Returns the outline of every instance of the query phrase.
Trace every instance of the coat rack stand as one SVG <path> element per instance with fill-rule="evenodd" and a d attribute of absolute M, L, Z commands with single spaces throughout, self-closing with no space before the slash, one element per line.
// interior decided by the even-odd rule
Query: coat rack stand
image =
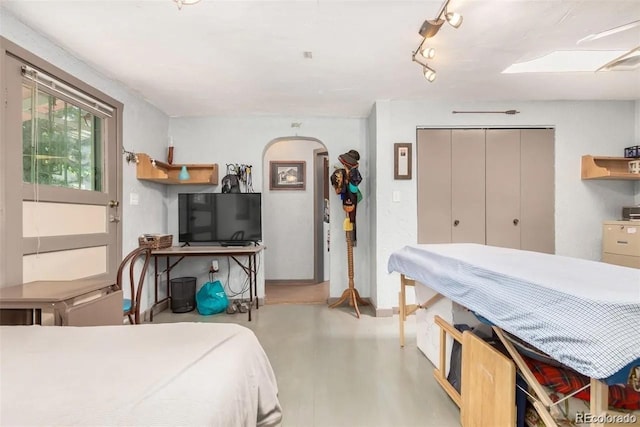
<path fill-rule="evenodd" d="M 346 231 L 347 249 L 348 273 L 349 280 L 348 287 L 342 294 L 338 301 L 330 305 L 330 308 L 334 308 L 348 301 L 349 305 L 350 306 L 354 307 L 357 318 L 360 318 L 360 313 L 358 305 L 369 305 L 369 303 L 361 298 L 354 284 L 353 250 L 353 242 L 351 236 L 351 231 Z"/>

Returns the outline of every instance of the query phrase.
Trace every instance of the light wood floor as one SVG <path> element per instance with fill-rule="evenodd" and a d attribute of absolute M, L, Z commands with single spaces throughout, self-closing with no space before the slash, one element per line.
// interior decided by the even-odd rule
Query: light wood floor
<path fill-rule="evenodd" d="M 269 281 L 265 283 L 265 304 L 289 304 L 293 303 L 302 304 L 322 304 L 326 303 L 329 296 L 329 281 L 316 284 L 312 284 Z"/>
<path fill-rule="evenodd" d="M 415 346 L 415 316 L 410 316 L 407 322 L 407 343 L 404 349 L 399 348 L 397 316 L 382 318 L 373 316 L 371 307 L 363 307 L 361 319 L 355 318 L 352 308 L 347 306 L 331 309 L 325 304 L 281 304 L 262 306 L 253 312 L 253 321 L 248 323 L 246 314 L 201 316 L 196 312 L 176 314 L 166 311 L 156 316 L 155 322 L 205 321 L 210 322 L 234 322 L 252 329 L 261 343 L 272 364 L 278 383 L 280 400 L 283 410 L 283 427 L 459 427 L 459 410 L 435 381 L 432 374 L 433 366 Z"/>

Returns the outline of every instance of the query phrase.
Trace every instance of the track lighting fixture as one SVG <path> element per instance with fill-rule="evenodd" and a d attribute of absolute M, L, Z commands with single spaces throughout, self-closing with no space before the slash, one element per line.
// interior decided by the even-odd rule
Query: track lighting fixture
<path fill-rule="evenodd" d="M 431 68 L 427 66 L 424 66 L 423 71 L 424 76 L 429 82 L 433 82 L 435 80 L 436 76 L 436 71 Z"/>
<path fill-rule="evenodd" d="M 419 30 L 419 34 L 424 38 L 430 38 L 436 35 L 445 21 L 441 19 L 437 20 L 425 20 Z"/>
<path fill-rule="evenodd" d="M 436 75 L 435 70 L 428 66 L 426 61 L 435 57 L 435 49 L 431 47 L 425 46 L 427 39 L 434 37 L 439 31 L 445 21 L 454 28 L 459 28 L 463 21 L 463 16 L 455 12 L 449 12 L 448 7 L 450 0 L 445 0 L 436 18 L 432 20 L 425 20 L 420 28 L 418 32 L 423 38 L 417 49 L 412 54 L 412 61 L 416 62 L 423 67 L 423 73 L 425 77 L 429 82 L 434 82 Z"/>
<path fill-rule="evenodd" d="M 454 12 L 452 13 L 446 13 L 445 17 L 447 21 L 451 26 L 455 28 L 459 28 L 462 23 L 463 19 L 462 15 Z"/>
<path fill-rule="evenodd" d="M 431 47 L 425 46 L 423 46 L 420 52 L 422 56 L 426 59 L 431 59 L 435 57 L 435 49 Z"/>

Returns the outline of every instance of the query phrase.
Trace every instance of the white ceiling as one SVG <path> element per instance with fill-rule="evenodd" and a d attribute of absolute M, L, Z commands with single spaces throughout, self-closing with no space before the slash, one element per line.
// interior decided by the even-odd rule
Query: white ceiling
<path fill-rule="evenodd" d="M 173 0 L 127 1 L 122 0 L 28 1 L 1 0 L 0 5 L 18 18 L 105 75 L 133 89 L 170 116 L 273 114 L 299 116 L 366 117 L 374 101 L 383 99 L 500 101 L 505 100 L 640 100 L 640 70 L 600 72 L 523 74 L 500 74 L 511 63 L 530 60 L 556 50 L 629 50 L 640 45 L 640 27 L 587 43 L 575 44 L 585 36 L 640 20 L 640 0 L 451 0 L 449 9 L 464 15 L 464 22 L 458 30 L 445 24 L 431 41 L 438 54 L 429 64 L 438 72 L 433 84 L 423 79 L 421 66 L 411 61 L 411 55 L 421 41 L 418 30 L 425 19 L 435 19 L 442 1 L 309 0 L 259 1 L 232 0 L 228 1 L 207 0 L 178 10 Z M 313 59 L 304 59 L 304 51 L 313 52 Z"/>

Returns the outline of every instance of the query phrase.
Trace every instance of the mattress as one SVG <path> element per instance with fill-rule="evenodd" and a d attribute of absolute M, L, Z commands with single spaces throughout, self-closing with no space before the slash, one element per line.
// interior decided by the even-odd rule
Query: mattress
<path fill-rule="evenodd" d="M 402 273 L 431 288 L 549 355 L 558 361 L 582 374 L 610 384 L 627 381 L 624 377 L 631 366 L 640 363 L 640 270 L 580 259 L 534 252 L 474 244 L 434 244 L 430 245 L 409 245 L 393 253 L 388 261 L 388 271 Z"/>
<path fill-rule="evenodd" d="M 189 323 L 86 327 L 8 326 L 0 327 L 1 350 L 0 355 L 0 425 L 85 425 L 122 425 L 255 426 L 275 426 L 280 424 L 281 416 L 276 379 L 268 358 L 251 330 L 235 324 Z"/>

